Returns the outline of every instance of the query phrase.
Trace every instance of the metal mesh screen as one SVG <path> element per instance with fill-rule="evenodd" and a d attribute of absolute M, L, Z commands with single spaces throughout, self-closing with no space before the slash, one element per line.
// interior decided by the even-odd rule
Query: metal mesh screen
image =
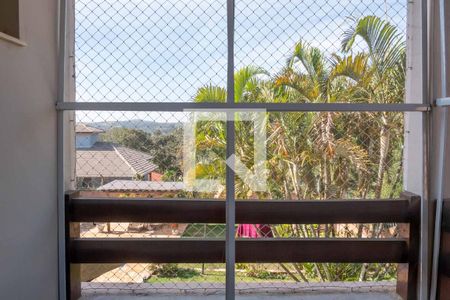
<path fill-rule="evenodd" d="M 242 0 L 235 3 L 235 102 L 312 103 L 403 103 L 405 91 L 405 56 L 407 0 L 349 1 Z M 226 1 L 142 0 L 75 0 L 75 58 L 76 102 L 225 102 L 227 94 L 227 5 Z M 254 192 L 240 177 L 236 177 L 236 199 L 314 200 L 342 198 L 396 198 L 403 189 L 403 155 L 404 113 L 366 112 L 353 113 L 333 112 L 267 113 L 265 166 L 268 170 L 268 189 L 264 192 Z M 78 111 L 75 118 L 76 144 L 76 187 L 87 195 L 127 198 L 131 197 L 166 198 L 206 198 L 225 199 L 225 189 L 210 193 L 188 191 L 184 185 L 183 158 L 183 127 L 190 119 L 190 113 L 98 111 Z M 206 295 L 223 293 L 225 277 L 224 264 L 140 264 L 82 265 L 83 294 L 87 295 L 109 293 L 137 294 Z M 237 293 L 291 293 L 306 292 L 303 283 L 313 284 L 313 289 L 340 289 L 332 281 L 377 281 L 371 285 L 360 284 L 362 288 L 392 291 L 391 280 L 395 279 L 396 266 L 391 264 L 236 264 Z M 186 224 L 82 223 L 79 230 L 81 238 L 225 238 L 225 224 Z M 282 225 L 236 224 L 236 236 L 240 238 L 375 237 L 397 237 L 397 224 Z M 218 179 L 225 187 L 225 158 L 226 136 L 224 123 L 217 122 L 212 126 L 198 126 L 196 145 L 202 155 L 196 166 L 197 173 L 205 179 Z M 251 171 L 254 136 L 249 122 L 236 122 L 236 154 Z M 366 33 L 363 26 L 372 26 L 389 33 Z"/>
<path fill-rule="evenodd" d="M 236 178 L 237 186 L 236 191 L 238 199 L 283 199 L 290 200 L 313 199 L 374 199 L 399 197 L 403 187 L 403 113 L 382 113 L 378 112 L 350 113 L 329 112 L 331 113 L 269 113 L 267 127 L 267 148 L 268 188 L 267 192 L 253 193 L 241 178 Z M 237 122 L 236 153 L 252 153 L 253 142 L 250 131 L 251 127 L 248 122 Z M 252 155 L 242 155 L 242 162 L 252 165 Z"/>
<path fill-rule="evenodd" d="M 85 1 L 75 0 L 76 13 L 75 41 L 77 84 L 77 101 L 118 102 L 142 101 L 151 102 L 170 102 L 191 101 L 198 87 L 209 82 L 217 84 L 226 81 L 226 3 L 222 1 L 180 1 L 176 0 L 164 1 Z"/>
<path fill-rule="evenodd" d="M 355 198 L 398 198 L 403 187 L 403 113 L 267 113 L 267 142 L 268 190 L 264 192 L 253 192 L 243 178 L 236 177 L 236 199 L 274 199 L 285 200 Z M 182 149 L 182 131 L 179 126 L 188 119 L 182 114 L 171 114 L 167 122 L 151 123 L 158 119 L 147 113 L 134 113 L 103 112 L 90 114 L 83 113 L 78 125 L 95 126 L 104 130 L 99 134 L 101 143 L 154 155 L 155 150 L 167 155 L 157 158 L 162 162 L 171 161 L 159 178 L 131 176 L 125 179 L 109 178 L 98 174 L 102 182 L 87 179 L 80 175 L 86 169 L 95 172 L 97 163 L 110 165 L 114 172 L 122 170 L 118 165 L 123 164 L 123 157 L 113 159 L 106 153 L 92 154 L 95 150 L 84 148 L 77 148 L 77 182 L 85 195 L 89 195 L 125 198 L 134 197 L 165 198 L 225 198 L 225 189 L 218 193 L 194 193 L 184 190 L 180 158 L 174 155 Z M 220 264 L 157 264 L 126 264 L 116 265 L 104 272 L 104 266 L 87 265 L 83 268 L 99 276 L 84 284 L 85 293 L 123 292 L 130 293 L 178 293 L 223 292 L 224 266 Z M 267 289 L 269 293 L 300 292 L 306 288 L 299 283 L 358 280 L 381 281 L 396 279 L 396 264 L 287 264 L 238 264 L 236 271 L 238 291 L 244 293 L 255 292 L 259 289 Z M 398 236 L 397 224 L 319 224 L 311 225 L 289 224 L 274 225 L 262 224 L 236 224 L 236 238 L 394 238 Z M 225 224 L 101 223 L 81 223 L 80 228 L 80 237 L 88 238 L 225 238 Z M 250 122 L 236 122 L 236 150 L 245 165 L 252 165 L 253 142 Z M 208 147 L 222 149 L 225 143 L 225 136 L 215 131 L 198 132 L 198 147 L 209 141 Z M 223 158 L 215 156 L 213 160 L 199 163 L 208 171 L 207 176 L 220 180 L 225 184 L 224 172 L 215 166 L 223 163 Z M 154 145 L 168 136 L 178 143 Z M 155 126 L 160 132 L 156 137 L 139 128 L 149 130 Z M 128 114 L 140 120 L 121 120 Z M 91 123 L 102 115 L 104 123 Z M 224 130 L 225 124 L 218 122 L 218 130 Z M 133 289 L 126 288 L 126 282 L 133 282 Z M 380 122 L 383 114 L 388 123 Z M 384 282 L 386 288 L 393 284 Z M 385 125 L 388 134 L 382 132 Z"/>
<path fill-rule="evenodd" d="M 341 53 L 342 40 L 347 30 L 351 28 L 357 20 L 369 16 L 374 16 L 389 22 L 397 28 L 400 38 L 406 41 L 406 18 L 407 2 L 394 0 L 370 1 L 357 0 L 353 1 L 297 1 L 287 0 L 277 1 L 265 0 L 261 1 L 251 0 L 236 1 L 236 18 L 235 41 L 236 65 L 237 69 L 251 65 L 263 68 L 273 74 L 278 73 L 285 65 L 286 61 L 292 53 L 295 44 L 302 42 L 317 48 L 327 56 Z M 367 45 L 361 40 L 355 44 L 354 52 L 367 51 Z"/>
<path fill-rule="evenodd" d="M 186 114 L 180 113 L 135 112 L 77 112 L 75 129 L 76 133 L 76 169 L 77 189 L 90 190 L 124 194 L 154 192 L 153 197 L 173 198 L 178 197 L 188 197 L 183 186 L 182 165 L 183 121 L 186 122 Z"/>

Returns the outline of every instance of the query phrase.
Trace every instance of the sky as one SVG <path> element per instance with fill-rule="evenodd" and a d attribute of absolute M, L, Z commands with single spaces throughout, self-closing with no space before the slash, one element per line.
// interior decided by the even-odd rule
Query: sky
<path fill-rule="evenodd" d="M 102 102 L 191 102 L 198 88 L 208 84 L 226 87 L 227 44 L 226 23 L 226 0 L 76 0 L 75 11 L 76 100 Z M 402 33 L 406 30 L 406 0 L 236 0 L 235 25 L 235 68 L 251 65 L 263 68 L 273 75 L 282 69 L 295 44 L 301 40 L 319 48 L 327 54 L 338 52 L 342 35 L 354 21 L 350 19 L 370 15 L 375 15 L 387 20 L 397 26 Z M 76 117 L 84 122 L 99 121 L 103 119 L 120 120 L 141 118 L 163 122 L 183 121 L 184 114 L 154 113 L 113 113 L 79 112 Z"/>

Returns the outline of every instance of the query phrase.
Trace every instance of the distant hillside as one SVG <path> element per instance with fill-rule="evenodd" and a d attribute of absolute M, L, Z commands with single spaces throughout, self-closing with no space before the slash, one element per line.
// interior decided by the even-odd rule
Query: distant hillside
<path fill-rule="evenodd" d="M 131 129 L 136 129 L 144 131 L 148 133 L 153 133 L 159 130 L 163 133 L 167 134 L 178 128 L 182 126 L 182 124 L 178 123 L 154 122 L 150 121 L 138 120 L 129 120 L 125 121 L 100 122 L 87 123 L 91 126 L 107 131 L 106 130 L 116 127 L 121 127 Z"/>

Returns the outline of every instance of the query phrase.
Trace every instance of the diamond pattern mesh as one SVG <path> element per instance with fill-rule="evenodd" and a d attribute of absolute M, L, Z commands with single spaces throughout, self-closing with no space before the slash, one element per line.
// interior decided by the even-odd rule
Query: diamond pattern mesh
<path fill-rule="evenodd" d="M 404 57 L 385 53 L 383 57 L 397 57 L 399 63 L 386 60 L 381 65 L 379 56 L 373 54 L 374 46 L 358 35 L 353 43 L 348 42 L 350 32 L 364 17 L 373 16 L 392 25 L 397 32 L 390 44 L 405 45 L 407 1 L 389 0 L 363 1 L 281 0 L 240 0 L 235 2 L 235 102 L 315 103 L 319 102 L 400 103 L 404 102 Z M 191 0 L 75 0 L 75 58 L 76 102 L 225 102 L 227 69 L 227 1 Z M 236 199 L 317 200 L 335 198 L 396 198 L 403 189 L 403 113 L 312 113 L 267 113 L 267 145 L 268 191 L 254 193 L 240 178 L 236 178 Z M 123 198 L 134 197 L 165 198 L 208 198 L 225 199 L 225 190 L 214 193 L 194 193 L 185 189 L 182 164 L 183 126 L 190 118 L 190 113 L 77 111 L 76 116 L 76 187 L 87 195 L 99 195 Z M 225 269 L 223 264 L 142 264 L 124 264 L 82 265 L 83 294 L 207 295 L 224 293 Z M 295 293 L 305 291 L 304 282 L 327 288 L 333 281 L 381 281 L 380 285 L 396 277 L 396 265 L 388 264 L 236 264 L 237 293 Z M 396 224 L 317 224 L 313 225 L 287 224 L 236 224 L 237 238 L 302 238 L 345 237 L 382 238 L 399 236 Z M 225 238 L 224 224 L 191 224 L 81 223 L 80 238 Z M 224 184 L 225 126 L 221 123 L 198 135 L 197 148 L 206 153 L 198 163 L 203 177 L 219 179 Z M 245 165 L 252 169 L 253 138 L 246 122 L 236 122 L 236 153 Z"/>

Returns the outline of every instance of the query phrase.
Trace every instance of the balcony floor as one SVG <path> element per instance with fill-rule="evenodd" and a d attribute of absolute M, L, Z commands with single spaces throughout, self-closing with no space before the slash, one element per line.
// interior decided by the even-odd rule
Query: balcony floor
<path fill-rule="evenodd" d="M 289 285 L 250 283 L 243 284 L 237 283 L 236 288 L 236 299 L 247 300 L 273 300 L 277 299 L 288 300 L 364 300 L 397 300 L 401 298 L 395 294 L 395 282 L 333 282 L 331 283 L 296 283 Z M 188 285 L 181 288 L 179 284 L 167 284 L 161 285 L 149 284 L 83 283 L 82 287 L 83 293 L 82 300 L 192 300 L 196 299 L 213 300 L 224 300 L 224 294 L 223 285 L 219 285 L 212 289 L 211 283 L 198 283 L 190 289 Z"/>
<path fill-rule="evenodd" d="M 277 299 L 288 300 L 364 300 L 399 300 L 398 296 L 392 293 L 357 293 L 353 294 L 341 293 L 313 293 L 315 294 L 287 296 L 273 295 L 266 296 L 256 295 L 240 295 L 236 296 L 236 299 L 249 300 L 273 300 Z M 81 299 L 84 300 L 195 300 L 199 299 L 208 300 L 223 300 L 225 295 L 205 296 L 180 296 L 182 295 L 174 296 L 123 296 L 103 295 L 101 296 L 86 296 Z"/>

